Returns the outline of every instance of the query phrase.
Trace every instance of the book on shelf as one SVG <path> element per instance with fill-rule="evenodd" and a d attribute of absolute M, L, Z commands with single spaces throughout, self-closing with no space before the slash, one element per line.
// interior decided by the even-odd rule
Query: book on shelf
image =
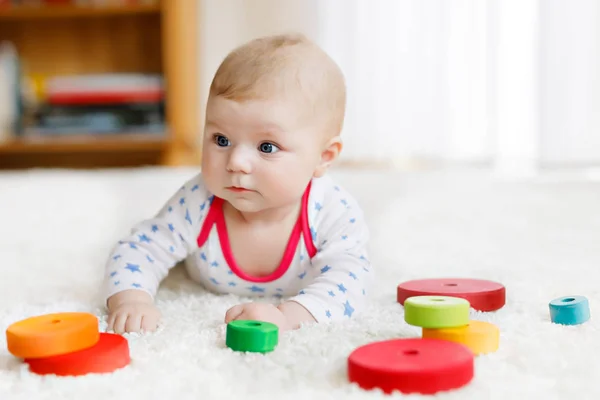
<path fill-rule="evenodd" d="M 165 94 L 163 78 L 160 74 L 128 73 L 60 75 L 45 78 L 24 72 L 15 49 L 10 43 L 4 42 L 0 48 L 0 143 L 18 137 L 28 138 L 37 137 L 48 138 L 71 135 L 138 134 L 161 135 L 166 134 L 165 105 Z"/>

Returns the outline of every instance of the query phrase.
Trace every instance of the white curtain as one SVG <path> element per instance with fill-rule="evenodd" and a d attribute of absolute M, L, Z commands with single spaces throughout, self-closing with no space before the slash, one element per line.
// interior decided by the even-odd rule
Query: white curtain
<path fill-rule="evenodd" d="M 534 173 L 542 166 L 584 165 L 600 163 L 600 110 L 599 4 L 594 0 L 561 1 L 557 0 L 253 0 L 204 0 L 201 56 L 203 68 L 201 93 L 204 99 L 208 83 L 222 57 L 235 46 L 254 37 L 289 30 L 300 30 L 322 45 L 342 67 L 347 79 L 349 94 L 348 112 L 344 131 L 345 147 L 342 159 L 347 161 L 401 164 L 408 162 L 489 162 L 499 171 L 520 174 Z"/>

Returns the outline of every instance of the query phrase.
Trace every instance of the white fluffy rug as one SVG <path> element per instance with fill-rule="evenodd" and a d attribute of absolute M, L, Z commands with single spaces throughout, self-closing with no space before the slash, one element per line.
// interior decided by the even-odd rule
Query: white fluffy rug
<path fill-rule="evenodd" d="M 160 291 L 159 302 L 166 324 L 157 334 L 129 337 L 132 365 L 112 374 L 72 378 L 40 377 L 29 373 L 26 367 L 7 353 L 4 334 L 0 335 L 0 400 L 68 399 L 306 399 L 310 398 L 365 399 L 385 397 L 376 391 L 364 392 L 346 382 L 346 356 L 359 345 L 379 340 L 419 336 L 419 330 L 403 322 L 403 309 L 396 301 L 396 284 L 409 279 L 452 276 L 491 279 L 507 285 L 507 305 L 499 312 L 472 316 L 499 325 L 502 345 L 497 353 L 476 358 L 475 380 L 462 389 L 437 395 L 443 399 L 597 399 L 600 395 L 600 334 L 599 330 L 600 300 L 600 186 L 598 182 L 539 180 L 524 182 L 499 180 L 484 171 L 464 171 L 409 173 L 337 170 L 332 173 L 360 199 L 372 224 L 372 258 L 379 276 L 369 311 L 353 321 L 337 325 L 310 326 L 283 336 L 276 351 L 267 355 L 233 353 L 224 346 L 224 312 L 241 299 L 216 296 L 187 281 L 182 269 L 175 269 Z M 35 314 L 77 310 L 90 311 L 99 316 L 103 327 L 103 311 L 96 297 L 108 249 L 133 223 L 154 213 L 195 169 L 150 169 L 88 172 L 52 171 L 0 172 L 0 328 L 3 332 L 10 323 Z M 571 293 L 589 297 L 593 318 L 584 325 L 568 327 L 549 323 L 548 301 Z"/>

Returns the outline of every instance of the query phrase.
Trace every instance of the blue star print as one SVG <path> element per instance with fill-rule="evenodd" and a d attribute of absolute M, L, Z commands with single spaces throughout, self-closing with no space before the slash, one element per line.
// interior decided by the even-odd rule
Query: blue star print
<path fill-rule="evenodd" d="M 141 288 L 141 285 L 137 283 L 133 283 L 132 286 L 133 287 L 137 288 Z"/>
<path fill-rule="evenodd" d="M 325 266 L 321 269 L 321 273 L 324 273 L 330 270 L 331 268 L 331 267 L 327 265 Z"/>
<path fill-rule="evenodd" d="M 304 276 L 305 278 L 307 272 L 306 271 L 301 274 L 297 276 L 299 277 L 297 278 L 304 279 Z"/>
<path fill-rule="evenodd" d="M 184 205 L 185 203 L 185 199 L 183 196 L 181 199 L 180 197 L 179 203 L 180 205 Z"/>
<path fill-rule="evenodd" d="M 154 261 L 148 254 L 146 258 L 147 258 L 147 259 L 150 263 L 154 263 Z"/>
<path fill-rule="evenodd" d="M 322 205 L 318 202 L 316 202 L 315 205 L 315 209 L 316 211 L 320 211 L 322 209 Z"/>
<path fill-rule="evenodd" d="M 343 284 L 339 284 L 338 287 L 340 291 L 345 293 L 347 289 L 345 288 Z"/>
<path fill-rule="evenodd" d="M 132 273 L 137 272 L 142 272 L 140 269 L 139 265 L 128 263 L 127 264 L 125 268 L 126 269 L 130 270 Z"/>
<path fill-rule="evenodd" d="M 185 220 L 188 221 L 190 225 L 192 225 L 192 221 L 190 216 L 189 209 L 186 209 L 186 211 Z"/>
<path fill-rule="evenodd" d="M 259 292 L 263 293 L 265 290 L 264 288 L 261 288 L 255 285 L 252 286 L 248 288 L 248 289 L 253 292 Z"/>
<path fill-rule="evenodd" d="M 203 251 L 200 255 L 200 256 L 203 261 L 207 261 L 207 257 L 205 253 Z"/>
<path fill-rule="evenodd" d="M 211 264 L 211 267 L 218 267 L 219 265 L 217 261 L 213 261 Z"/>
<path fill-rule="evenodd" d="M 133 243 L 129 243 L 130 248 L 133 249 L 137 249 L 137 246 Z"/>
<path fill-rule="evenodd" d="M 219 285 L 219 283 L 216 279 L 211 277 L 210 280 L 213 284 L 218 285 Z"/>
<path fill-rule="evenodd" d="M 331 318 L 331 314 L 329 310 L 327 310 L 326 313 L 327 318 Z"/>
<path fill-rule="evenodd" d="M 113 260 L 117 260 L 122 257 L 121 256 L 121 255 L 115 255 L 113 258 Z"/>
<path fill-rule="evenodd" d="M 174 232 L 175 228 L 174 228 L 173 224 L 169 223 L 168 226 L 169 230 L 172 232 Z"/>
<path fill-rule="evenodd" d="M 118 272 L 114 271 L 110 273 L 110 277 L 114 277 L 117 273 Z"/>
<path fill-rule="evenodd" d="M 335 297 L 335 293 L 332 291 L 328 291 L 328 293 L 331 297 Z"/>
<path fill-rule="evenodd" d="M 152 225 L 152 232 L 155 233 L 158 231 L 158 226 L 156 225 Z"/>
<path fill-rule="evenodd" d="M 353 309 L 347 300 L 346 303 L 344 305 L 344 315 L 346 315 L 349 317 L 351 317 L 353 312 L 354 312 L 354 307 Z"/>
<path fill-rule="evenodd" d="M 236 286 L 236 283 L 232 281 L 227 284 L 232 287 Z"/>
<path fill-rule="evenodd" d="M 146 234 L 141 234 L 143 235 L 138 235 L 138 237 L 140 241 L 141 242 L 145 242 L 150 243 L 151 241 L 147 236 Z"/>
<path fill-rule="evenodd" d="M 199 185 L 197 184 L 195 185 L 191 188 L 191 191 L 193 192 L 199 189 Z"/>
<path fill-rule="evenodd" d="M 356 280 L 358 279 L 356 275 L 352 272 L 350 272 L 349 275 L 351 277 L 355 280 Z"/>
<path fill-rule="evenodd" d="M 310 230 L 312 239 L 315 240 L 316 240 L 317 233 L 315 229 L 313 228 L 315 227 L 311 227 Z"/>

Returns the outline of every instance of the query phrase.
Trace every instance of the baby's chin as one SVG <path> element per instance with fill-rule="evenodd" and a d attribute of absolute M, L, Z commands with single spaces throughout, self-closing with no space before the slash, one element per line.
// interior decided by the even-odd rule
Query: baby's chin
<path fill-rule="evenodd" d="M 265 209 L 265 204 L 257 199 L 252 199 L 241 197 L 229 196 L 225 196 L 224 200 L 228 202 L 232 207 L 241 212 L 259 212 Z"/>

